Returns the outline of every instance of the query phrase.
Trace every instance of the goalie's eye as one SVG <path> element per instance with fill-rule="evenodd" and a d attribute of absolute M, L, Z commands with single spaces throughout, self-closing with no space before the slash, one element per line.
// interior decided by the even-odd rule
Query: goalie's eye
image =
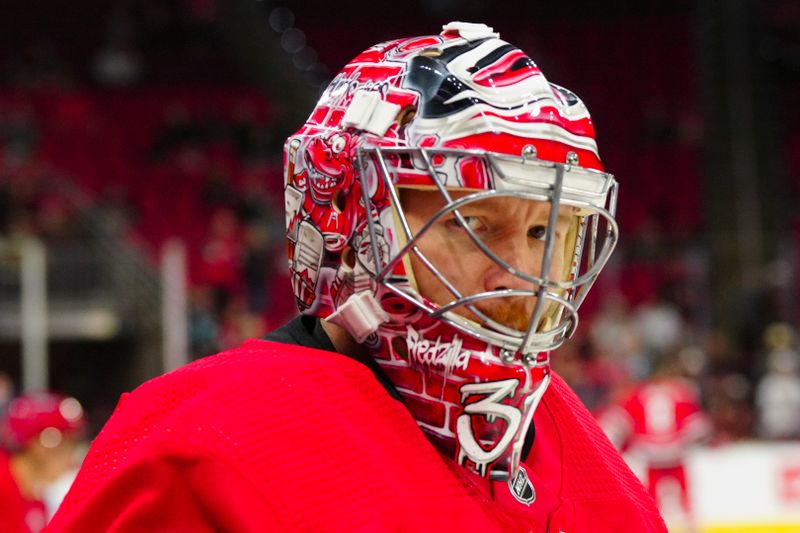
<path fill-rule="evenodd" d="M 536 225 L 528 229 L 527 233 L 528 237 L 538 240 L 543 241 L 546 239 L 547 227 L 543 225 Z"/>
<path fill-rule="evenodd" d="M 454 217 L 447 221 L 447 225 L 452 229 L 463 229 L 465 224 L 469 229 L 476 232 L 482 230 L 486 227 L 480 217 L 474 216 L 465 216 L 461 215 L 464 222 L 464 225 L 455 217 Z"/>

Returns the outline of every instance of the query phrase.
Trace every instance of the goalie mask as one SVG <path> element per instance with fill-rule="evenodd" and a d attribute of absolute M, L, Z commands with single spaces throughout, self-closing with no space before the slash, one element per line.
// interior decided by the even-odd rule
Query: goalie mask
<path fill-rule="evenodd" d="M 603 171 L 597 152 L 591 120 L 584 104 L 572 93 L 547 81 L 532 59 L 482 24 L 450 23 L 440 35 L 397 40 L 376 45 L 355 58 L 332 81 L 304 126 L 285 143 L 285 188 L 289 265 L 294 294 L 301 311 L 341 326 L 371 352 L 403 398 L 422 430 L 443 453 L 482 476 L 503 479 L 516 476 L 534 411 L 550 380 L 549 353 L 571 335 L 578 322 L 577 310 L 616 244 L 616 181 Z"/>

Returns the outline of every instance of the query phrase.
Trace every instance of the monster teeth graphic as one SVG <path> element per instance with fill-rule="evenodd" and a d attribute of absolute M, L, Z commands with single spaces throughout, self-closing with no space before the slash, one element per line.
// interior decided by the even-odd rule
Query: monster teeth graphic
<path fill-rule="evenodd" d="M 340 181 L 340 176 L 330 176 L 319 171 L 310 161 L 306 160 L 306 165 L 308 177 L 308 182 L 312 196 L 317 203 L 326 204 L 330 203 L 331 191 L 337 186 Z"/>
<path fill-rule="evenodd" d="M 312 182 L 316 188 L 320 190 L 325 191 L 329 190 L 335 187 L 337 180 L 334 178 L 312 171 L 311 176 Z"/>
<path fill-rule="evenodd" d="M 338 179 L 335 177 L 328 176 L 319 172 L 312 167 L 309 167 L 309 178 L 313 187 L 320 191 L 328 191 L 336 186 Z"/>

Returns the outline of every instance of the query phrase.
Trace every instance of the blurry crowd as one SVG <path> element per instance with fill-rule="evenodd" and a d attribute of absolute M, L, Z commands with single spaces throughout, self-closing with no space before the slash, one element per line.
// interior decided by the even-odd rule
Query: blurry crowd
<path fill-rule="evenodd" d="M 152 241 L 163 242 L 166 237 L 179 237 L 189 244 L 190 310 L 190 339 L 193 356 L 202 356 L 237 345 L 246 338 L 259 337 L 282 322 L 294 310 L 286 292 L 281 290 L 285 278 L 286 262 L 283 241 L 283 209 L 281 199 L 281 143 L 273 137 L 269 121 L 259 117 L 250 102 L 235 102 L 227 120 L 207 108 L 193 115 L 185 106 L 178 104 L 168 108 L 150 151 L 150 181 L 169 185 L 165 195 L 145 197 L 144 204 L 150 220 L 139 225 Z"/>
<path fill-rule="evenodd" d="M 280 200 L 280 142 L 273 139 L 266 104 L 242 89 L 232 96 L 212 91 L 211 103 L 192 95 L 177 94 L 162 108 L 159 95 L 133 90 L 123 96 L 127 105 L 95 99 L 88 89 L 66 95 L 49 91 L 21 93 L 0 89 L 0 239 L 12 245 L 27 236 L 35 236 L 53 246 L 85 241 L 101 228 L 105 233 L 124 240 L 141 251 L 156 270 L 163 243 L 177 237 L 186 242 L 191 286 L 191 343 L 194 356 L 205 355 L 236 344 L 248 337 L 259 336 L 292 313 L 284 291 L 278 304 L 271 302 L 285 274 L 282 206 Z M 141 115 L 139 125 L 116 121 L 118 112 Z M 101 138 L 108 142 L 107 151 L 91 147 Z"/>
<path fill-rule="evenodd" d="M 568 381 L 591 411 L 600 415 L 610 406 L 618 404 L 635 389 L 668 366 L 672 377 L 690 384 L 696 393 L 697 401 L 708 414 L 714 429 L 712 443 L 719 444 L 748 438 L 773 439 L 800 439 L 800 346 L 796 329 L 787 321 L 775 321 L 762 326 L 759 340 L 749 353 L 729 335 L 707 329 L 695 329 L 678 304 L 666 293 L 632 307 L 621 293 L 610 293 L 576 336 L 552 355 L 554 368 Z"/>
<path fill-rule="evenodd" d="M 58 168 L 37 155 L 41 132 L 37 125 L 31 107 L 24 105 L 9 105 L 4 101 L 0 111 L 0 235 L 7 238 L 34 234 L 48 240 L 75 233 L 77 201 L 69 195 L 75 188 L 70 186 L 71 180 Z"/>

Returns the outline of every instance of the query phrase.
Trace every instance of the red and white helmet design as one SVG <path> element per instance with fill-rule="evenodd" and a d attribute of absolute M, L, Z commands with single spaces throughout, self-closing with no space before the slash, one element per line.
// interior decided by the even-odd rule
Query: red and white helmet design
<path fill-rule="evenodd" d="M 450 23 L 440 35 L 401 39 L 376 45 L 356 57 L 334 78 L 304 126 L 287 140 L 285 152 L 285 191 L 290 273 L 299 309 L 346 328 L 358 342 L 368 346 L 429 438 L 461 464 L 487 477 L 515 476 L 533 413 L 549 382 L 549 351 L 560 345 L 577 326 L 577 310 L 618 240 L 615 220 L 616 181 L 602 169 L 587 108 L 574 94 L 549 82 L 528 56 L 482 24 Z M 503 197 L 547 204 L 550 218 L 542 236 L 541 268 L 526 273 L 481 238 L 461 213 L 474 204 Z M 447 270 L 425 255 L 420 243 L 432 226 L 444 217 L 453 217 L 475 247 L 519 281 L 516 285 L 466 294 Z M 400 199 L 406 189 L 439 192 L 441 208 L 415 232 Z M 521 297 L 531 303 L 524 320 L 510 323 L 486 312 L 485 302 Z M 425 268 L 448 291 L 448 302 L 420 293 L 414 268 Z M 555 221 L 566 208 L 569 221 L 563 252 L 555 252 Z"/>

